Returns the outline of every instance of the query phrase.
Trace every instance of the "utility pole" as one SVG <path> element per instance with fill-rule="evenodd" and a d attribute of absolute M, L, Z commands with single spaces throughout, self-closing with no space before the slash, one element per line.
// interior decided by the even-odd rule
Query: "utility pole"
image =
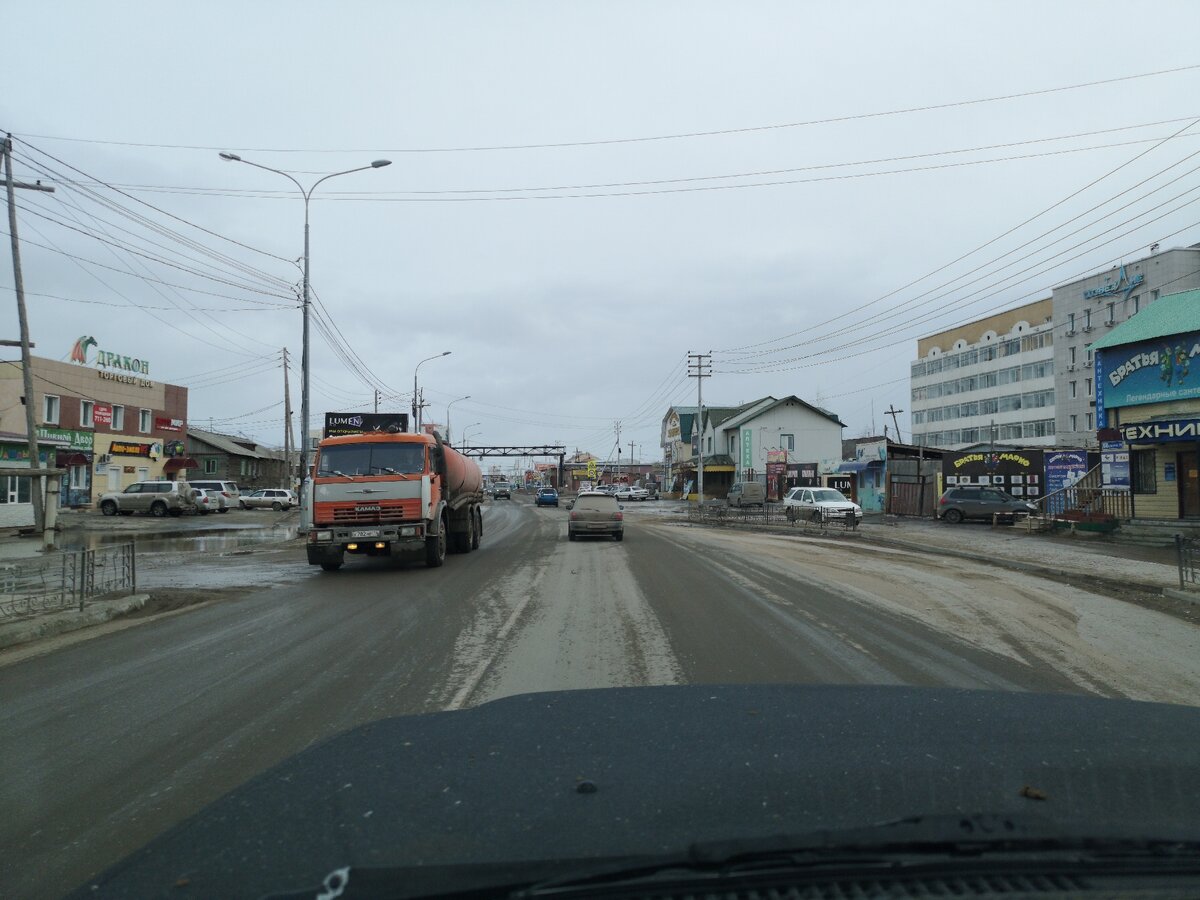
<path fill-rule="evenodd" d="M 377 414 L 379 410 L 379 402 L 381 393 L 378 388 L 373 391 L 374 403 L 374 412 Z"/>
<path fill-rule="evenodd" d="M 293 485 L 292 464 L 291 415 L 290 390 L 289 385 L 289 366 L 288 351 L 286 346 L 283 350 L 284 396 L 284 451 L 286 487 L 290 491 Z"/>
<path fill-rule="evenodd" d="M 621 449 L 620 440 L 621 424 L 620 420 L 615 420 L 614 424 L 616 440 L 616 445 L 618 456 L 616 470 L 611 479 L 614 485 L 619 478 L 621 468 L 620 463 Z"/>
<path fill-rule="evenodd" d="M 41 468 L 37 438 L 35 400 L 31 362 L 29 330 L 20 257 L 14 191 L 15 187 L 52 193 L 55 189 L 40 184 L 14 183 L 12 171 L 12 134 L 7 132 L 3 146 L 8 218 L 13 265 L 14 285 L 18 309 L 25 404 L 25 413 L 30 469 Z M 44 476 L 38 476 L 36 480 L 31 476 L 31 493 L 35 522 L 35 530 L 40 533 L 45 531 L 43 496 Z"/>
<path fill-rule="evenodd" d="M 634 442 L 630 440 L 629 444 L 630 448 L 629 465 L 629 474 L 632 482 L 635 476 L 634 467 L 635 458 L 634 455 Z"/>
<path fill-rule="evenodd" d="M 885 414 L 890 415 L 893 419 L 893 423 L 895 427 L 897 441 L 901 441 L 901 433 L 898 426 L 897 415 L 904 411 L 895 409 L 893 405 L 889 403 L 889 408 L 885 412 Z"/>
<path fill-rule="evenodd" d="M 703 435 L 699 430 L 703 421 L 702 388 L 703 379 L 711 376 L 711 351 L 706 354 L 688 352 L 688 377 L 693 377 L 697 379 L 697 412 L 693 426 L 693 434 L 697 440 L 697 485 L 698 505 L 702 505 L 704 500 L 703 489 Z"/>

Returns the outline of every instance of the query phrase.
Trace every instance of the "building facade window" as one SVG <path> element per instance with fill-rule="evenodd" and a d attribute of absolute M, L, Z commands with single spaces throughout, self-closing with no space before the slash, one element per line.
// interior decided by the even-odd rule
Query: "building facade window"
<path fill-rule="evenodd" d="M 1090 412 L 1086 414 L 1086 423 L 1087 421 L 1086 430 L 1089 432 L 1093 430 L 1093 413 Z"/>
<path fill-rule="evenodd" d="M 58 425 L 60 416 L 60 400 L 58 396 L 48 394 L 43 396 L 43 422 L 48 425 Z"/>
<path fill-rule="evenodd" d="M 1085 331 L 1091 328 L 1091 312 L 1090 308 L 1083 311 L 1083 325 Z"/>
<path fill-rule="evenodd" d="M 0 481 L 0 503 L 6 504 L 11 503 L 31 503 L 31 479 L 27 476 L 8 476 Z"/>
<path fill-rule="evenodd" d="M 69 486 L 71 490 L 83 490 L 87 488 L 87 466 L 72 466 L 69 470 Z"/>
<path fill-rule="evenodd" d="M 1071 312 L 1073 313 L 1068 313 L 1068 325 L 1067 334 L 1074 334 L 1076 330 L 1075 327 L 1075 313 Z"/>
<path fill-rule="evenodd" d="M 1071 414 L 1069 418 L 1070 424 L 1070 431 L 1074 432 L 1078 430 L 1077 425 L 1077 418 L 1078 418 L 1076 414 Z"/>
<path fill-rule="evenodd" d="M 1156 481 L 1156 451 L 1152 449 L 1131 450 L 1131 485 L 1134 493 L 1153 494 L 1157 492 Z"/>
<path fill-rule="evenodd" d="M 1093 363 L 1093 352 L 1091 348 L 1086 349 L 1085 366 L 1087 367 L 1091 367 Z"/>
<path fill-rule="evenodd" d="M 780 434 L 780 449 L 791 451 L 795 449 L 794 434 Z"/>
<path fill-rule="evenodd" d="M 152 410 L 143 408 L 139 410 L 139 431 L 146 434 L 150 433 L 152 428 Z"/>
<path fill-rule="evenodd" d="M 1115 318 L 1114 303 L 1107 303 L 1107 309 L 1106 324 L 1110 325 L 1114 324 Z"/>
<path fill-rule="evenodd" d="M 1092 397 L 1093 393 L 1093 386 L 1091 377 L 1084 380 L 1085 388 L 1085 395 L 1090 398 Z"/>
<path fill-rule="evenodd" d="M 124 430 L 124 417 L 125 409 L 123 405 L 114 405 L 112 409 L 112 431 L 117 432 Z"/>
<path fill-rule="evenodd" d="M 82 400 L 80 408 L 80 424 L 82 428 L 94 428 L 94 401 L 86 400 Z"/>
<path fill-rule="evenodd" d="M 1069 395 L 1070 399 L 1077 399 L 1077 382 L 1072 380 L 1069 384 Z"/>
<path fill-rule="evenodd" d="M 1068 348 L 1069 360 L 1069 364 L 1073 366 L 1077 363 L 1077 348 L 1073 346 Z"/>
<path fill-rule="evenodd" d="M 217 460 L 213 458 L 205 458 L 203 464 L 203 470 L 205 475 L 213 475 L 217 473 Z"/>

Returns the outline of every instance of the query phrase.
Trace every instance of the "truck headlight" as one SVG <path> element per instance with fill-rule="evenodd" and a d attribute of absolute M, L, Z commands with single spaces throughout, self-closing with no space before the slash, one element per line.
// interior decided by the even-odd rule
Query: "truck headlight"
<path fill-rule="evenodd" d="M 331 542 L 333 539 L 333 532 L 329 530 L 314 530 L 309 532 L 308 537 L 309 543 L 324 542 Z"/>
<path fill-rule="evenodd" d="M 419 533 L 417 527 L 413 526 L 407 526 L 399 529 L 399 536 L 415 536 Z"/>

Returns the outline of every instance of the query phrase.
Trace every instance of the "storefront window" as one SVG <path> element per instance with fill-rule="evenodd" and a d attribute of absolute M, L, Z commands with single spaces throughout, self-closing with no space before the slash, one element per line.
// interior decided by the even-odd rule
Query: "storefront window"
<path fill-rule="evenodd" d="M 1152 494 L 1157 492 L 1156 483 L 1156 450 L 1132 450 L 1130 456 L 1132 489 L 1134 493 Z"/>
<path fill-rule="evenodd" d="M 125 408 L 121 405 L 114 405 L 112 412 L 112 431 L 117 432 L 124 430 L 124 414 Z"/>

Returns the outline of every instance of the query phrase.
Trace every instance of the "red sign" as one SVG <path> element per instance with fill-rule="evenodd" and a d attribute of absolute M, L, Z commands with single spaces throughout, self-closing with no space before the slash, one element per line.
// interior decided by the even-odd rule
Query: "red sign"
<path fill-rule="evenodd" d="M 112 406 L 98 403 L 93 406 L 93 424 L 97 425 L 112 426 Z"/>
<path fill-rule="evenodd" d="M 181 431 L 183 427 L 183 420 L 164 417 L 155 417 L 155 429 L 163 431 Z"/>

